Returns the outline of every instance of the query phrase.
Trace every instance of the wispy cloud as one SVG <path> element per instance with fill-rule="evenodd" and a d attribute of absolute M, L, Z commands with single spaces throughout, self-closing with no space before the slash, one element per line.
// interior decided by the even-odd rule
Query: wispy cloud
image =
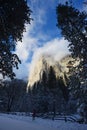
<path fill-rule="evenodd" d="M 19 69 L 17 71 L 15 68 L 16 77 L 19 78 L 23 78 L 27 77 L 29 72 L 30 62 L 27 60 L 31 59 L 31 53 L 33 53 L 35 49 L 36 47 L 37 49 L 38 39 L 39 38 L 35 38 L 31 36 L 30 31 L 31 33 L 33 29 L 33 25 L 29 26 L 27 26 L 27 29 L 23 36 L 23 38 L 22 42 L 18 42 L 16 48 L 16 52 L 15 52 L 18 56 L 20 59 L 22 63 L 22 64 L 19 65 Z"/>
<path fill-rule="evenodd" d="M 50 24 L 48 23 L 47 22 L 47 11 L 49 11 L 49 13 L 52 8 L 56 8 L 56 6 L 57 0 L 55 4 L 54 0 L 43 0 L 45 1 L 37 0 L 29 0 L 29 4 L 33 12 L 31 17 L 35 20 L 33 21 L 31 21 L 31 25 L 27 25 L 26 28 L 27 29 L 26 32 L 24 32 L 23 40 L 22 43 L 20 42 L 19 41 L 16 47 L 16 52 L 22 62 L 23 63 L 19 65 L 19 70 L 15 70 L 17 78 L 23 78 L 23 79 L 27 77 L 28 79 L 28 76 L 36 60 L 43 54 L 43 55 L 48 54 L 52 56 L 56 60 L 60 58 L 68 53 L 67 45 L 68 45 L 67 41 L 63 40 L 65 39 L 52 38 L 52 36 L 50 36 L 51 32 L 47 36 L 46 32 L 43 32 L 43 26 L 46 24 Z"/>
<path fill-rule="evenodd" d="M 83 9 L 87 14 L 87 1 L 85 0 L 83 0 Z"/>

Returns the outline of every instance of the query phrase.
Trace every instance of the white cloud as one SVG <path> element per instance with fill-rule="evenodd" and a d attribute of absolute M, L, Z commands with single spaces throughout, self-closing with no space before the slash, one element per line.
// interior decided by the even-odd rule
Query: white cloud
<path fill-rule="evenodd" d="M 44 5 L 45 9 L 47 8 L 51 8 L 50 7 L 52 8 L 57 2 L 58 4 L 58 0 L 29 0 L 29 5 L 32 6 L 33 9 L 36 9 L 37 7 L 42 8 Z M 62 0 L 62 1 L 63 1 L 64 0 Z"/>
<path fill-rule="evenodd" d="M 22 42 L 18 42 L 16 48 L 16 52 L 15 52 L 18 56 L 22 63 L 22 64 L 19 65 L 19 69 L 18 70 L 14 69 L 16 74 L 16 77 L 19 78 L 24 78 L 28 76 L 30 63 L 28 62 L 30 61 L 28 61 L 31 55 L 31 52 L 34 52 L 35 48 L 37 48 L 38 39 L 31 36 L 30 33 L 30 31 L 31 33 L 33 29 L 33 25 L 31 25 L 27 26 L 27 28 L 26 32 L 24 32 L 24 34 Z"/>
<path fill-rule="evenodd" d="M 39 24 L 39 27 L 41 24 L 41 27 L 44 23 L 45 25 L 46 19 L 46 12 L 45 7 L 47 7 L 42 4 L 45 2 L 38 0 L 30 0 L 29 3 L 29 7 L 30 5 L 32 12 L 33 10 L 32 17 L 34 17 L 34 22 L 33 20 L 34 24 L 34 25 L 38 24 Z M 35 26 L 34 26 L 34 27 L 35 27 Z"/>
<path fill-rule="evenodd" d="M 15 52 L 18 56 L 22 62 L 22 63 L 23 64 L 19 65 L 19 69 L 18 70 L 14 69 L 16 74 L 16 77 L 19 78 L 23 78 L 28 76 L 29 72 L 30 62 L 27 60 L 31 59 L 29 60 L 33 59 L 31 57 L 31 53 L 34 53 L 35 49 L 39 47 L 37 46 L 41 44 L 40 41 L 41 38 L 44 41 L 45 38 L 47 41 L 47 37 L 49 37 L 44 34 L 43 33 L 42 29 L 41 29 L 44 24 L 45 24 L 46 20 L 46 16 L 44 6 L 42 9 L 42 4 L 39 8 L 39 4 L 38 2 L 40 1 L 34 0 L 30 0 L 29 4 L 31 9 L 33 12 L 31 17 L 35 20 L 33 21 L 31 21 L 31 25 L 27 25 L 26 28 L 26 32 L 23 33 L 23 38 L 22 42 L 18 42 L 16 48 L 16 52 Z M 40 2 L 41 4 L 43 3 L 41 2 Z"/>
<path fill-rule="evenodd" d="M 16 47 L 16 53 L 19 57 L 22 62 L 23 63 L 19 65 L 19 69 L 17 70 L 15 70 L 16 76 L 18 78 L 23 78 L 23 79 L 27 77 L 27 79 L 30 71 L 30 70 L 33 66 L 37 59 L 43 54 L 54 56 L 52 57 L 56 60 L 57 60 L 61 58 L 65 55 L 69 53 L 67 47 L 68 43 L 64 39 L 60 39 L 56 38 L 50 41 L 48 41 L 48 40 L 50 36 L 45 34 L 42 29 L 43 25 L 46 24 L 46 15 L 47 7 L 52 8 L 56 6 L 52 6 L 55 4 L 54 0 L 47 0 L 43 1 L 39 0 L 30 0 L 29 4 L 33 12 L 31 17 L 35 20 L 31 22 L 31 25 L 26 26 L 26 32 L 24 32 L 23 40 L 22 43 L 20 42 L 19 41 Z M 44 45 L 43 47 L 41 44 L 41 40 L 43 41 Z M 32 59 L 31 54 L 32 52 L 33 58 L 34 59 Z M 31 63 L 30 60 L 32 60 L 33 61 Z M 39 47 L 40 44 L 42 47 Z"/>
<path fill-rule="evenodd" d="M 36 64 L 38 60 L 41 56 L 49 56 L 53 58 L 54 62 L 57 61 L 58 61 L 62 58 L 68 54 L 70 54 L 70 53 L 67 46 L 69 45 L 67 44 L 69 44 L 67 40 L 63 40 L 65 39 L 63 38 L 60 39 L 56 38 L 52 40 L 47 42 L 48 43 L 45 43 L 43 47 L 39 48 L 36 49 L 34 54 L 33 57 L 32 61 L 30 65 L 30 73 L 33 71 L 34 67 Z"/>

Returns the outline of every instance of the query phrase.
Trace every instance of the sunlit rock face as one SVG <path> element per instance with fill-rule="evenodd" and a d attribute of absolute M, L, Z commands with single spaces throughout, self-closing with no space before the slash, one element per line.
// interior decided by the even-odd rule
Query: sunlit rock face
<path fill-rule="evenodd" d="M 69 61 L 72 60 L 71 56 L 68 55 L 64 57 L 60 60 L 59 61 L 55 60 L 53 60 L 55 59 L 51 57 L 53 56 L 48 55 L 44 56 L 39 57 L 39 59 L 33 64 L 35 65 L 32 65 L 29 77 L 28 83 L 28 87 L 32 87 L 35 82 L 40 81 L 43 71 L 45 71 L 47 74 L 50 67 L 51 65 L 53 67 L 57 78 L 62 77 L 63 77 L 64 80 L 64 73 L 67 73 L 68 71 L 68 70 L 67 66 Z"/>

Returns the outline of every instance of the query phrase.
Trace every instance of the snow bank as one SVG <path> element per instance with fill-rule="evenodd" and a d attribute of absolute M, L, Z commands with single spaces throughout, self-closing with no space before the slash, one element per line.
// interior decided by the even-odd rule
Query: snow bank
<path fill-rule="evenodd" d="M 55 121 L 50 120 L 46 119 L 35 118 L 37 119 L 33 121 L 32 122 L 32 117 L 24 116 L 13 115 L 7 114 L 0 114 L 0 130 L 85 130 L 87 129 L 87 125 L 86 124 L 82 124 L 67 122 L 57 120 Z"/>

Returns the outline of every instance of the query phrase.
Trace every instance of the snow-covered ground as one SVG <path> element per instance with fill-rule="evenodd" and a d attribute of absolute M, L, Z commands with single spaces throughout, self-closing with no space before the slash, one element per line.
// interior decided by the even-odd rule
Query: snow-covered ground
<path fill-rule="evenodd" d="M 87 130 L 87 124 L 82 124 L 67 122 L 57 120 L 55 121 L 50 120 L 46 119 L 37 118 L 33 121 L 31 117 L 27 116 L 22 116 L 7 114 L 0 114 L 0 130 Z"/>

